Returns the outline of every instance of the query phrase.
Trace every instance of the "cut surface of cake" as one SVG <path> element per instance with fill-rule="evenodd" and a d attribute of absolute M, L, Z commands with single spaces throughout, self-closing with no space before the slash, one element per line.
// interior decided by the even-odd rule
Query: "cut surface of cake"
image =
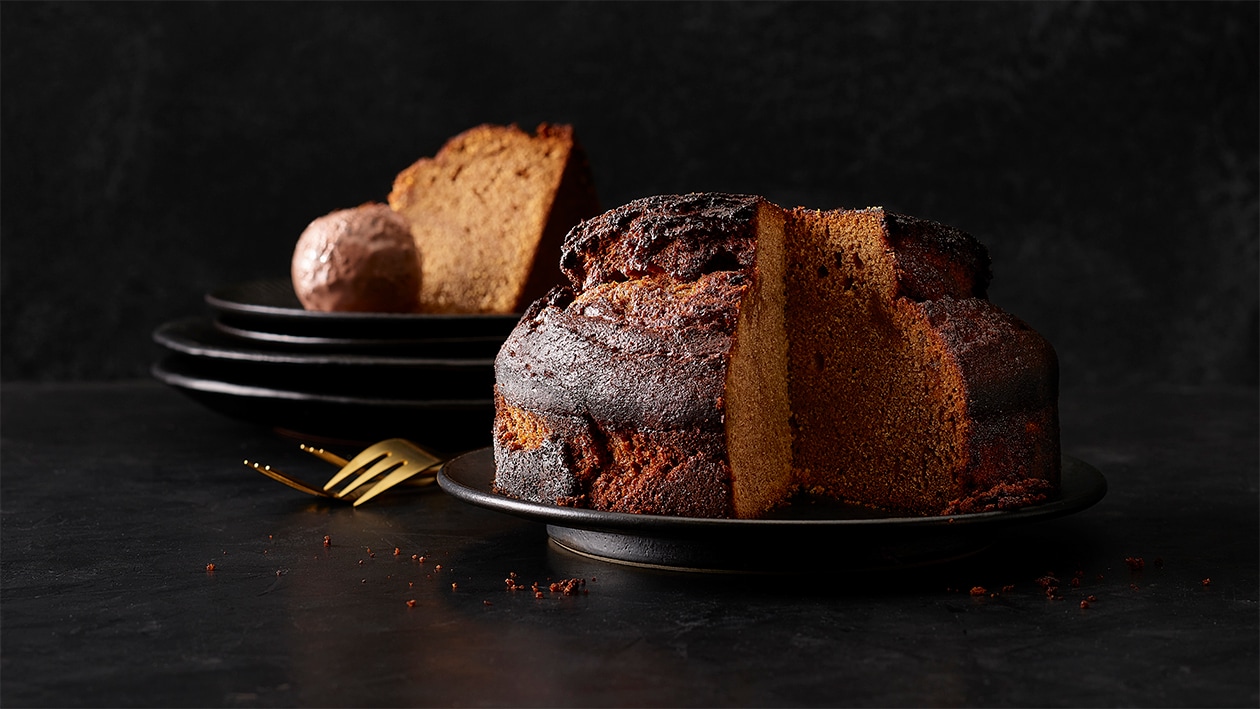
<path fill-rule="evenodd" d="M 575 226 L 565 240 L 561 264 L 570 285 L 555 289 L 529 309 L 496 358 L 495 486 L 501 493 L 533 501 L 613 511 L 697 517 L 759 518 L 800 492 L 911 515 L 954 514 L 1026 507 L 1055 495 L 1059 477 L 1056 357 L 1045 338 L 987 301 L 988 255 L 978 241 L 955 229 L 877 209 L 824 211 L 780 208 L 757 196 L 693 194 L 642 199 Z"/>
<path fill-rule="evenodd" d="M 451 138 L 433 158 L 422 158 L 396 176 L 388 204 L 408 221 L 422 259 L 421 307 L 425 313 L 517 313 L 563 279 L 558 269 L 561 243 L 568 229 L 600 211 L 589 164 L 571 126 L 542 124 L 531 135 L 514 126 L 480 125 Z"/>

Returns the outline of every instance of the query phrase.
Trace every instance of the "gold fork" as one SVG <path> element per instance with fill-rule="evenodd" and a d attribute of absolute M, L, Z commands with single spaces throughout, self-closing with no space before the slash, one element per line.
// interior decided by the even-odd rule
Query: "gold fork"
<path fill-rule="evenodd" d="M 361 492 L 352 503 L 357 506 L 399 484 L 408 481 L 419 484 L 431 484 L 436 478 L 436 467 L 442 460 L 405 439 L 395 438 L 382 441 L 370 446 L 351 459 L 347 460 L 323 449 L 300 444 L 300 449 L 341 468 L 321 489 L 311 486 L 270 466 L 245 460 L 245 465 L 292 488 L 312 495 L 335 499 L 348 500 L 355 491 Z M 333 489 L 352 475 L 356 477 L 339 490 Z M 379 477 L 373 486 L 364 490 L 359 488 Z"/>

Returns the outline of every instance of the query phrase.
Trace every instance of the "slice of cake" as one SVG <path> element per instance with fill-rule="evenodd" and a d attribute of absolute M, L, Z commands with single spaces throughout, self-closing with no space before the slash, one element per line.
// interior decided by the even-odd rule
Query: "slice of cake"
<path fill-rule="evenodd" d="M 566 239 L 561 264 L 571 283 L 532 305 L 496 360 L 495 485 L 501 492 L 524 499 L 616 511 L 706 517 L 757 517 L 784 503 L 798 490 L 902 513 L 947 514 L 1014 508 L 1046 500 L 1058 485 L 1057 363 L 1046 340 L 984 299 L 989 276 L 987 252 L 973 238 L 947 227 L 874 209 L 855 211 L 785 210 L 753 196 L 695 194 L 639 200 L 575 227 Z"/>
<path fill-rule="evenodd" d="M 543 124 L 531 135 L 514 126 L 480 125 L 450 139 L 433 158 L 422 158 L 398 175 L 388 199 L 390 206 L 408 221 L 422 260 L 421 310 L 433 313 L 516 313 L 562 280 L 558 267 L 561 242 L 568 229 L 599 212 L 593 179 L 583 151 L 570 126 Z"/>

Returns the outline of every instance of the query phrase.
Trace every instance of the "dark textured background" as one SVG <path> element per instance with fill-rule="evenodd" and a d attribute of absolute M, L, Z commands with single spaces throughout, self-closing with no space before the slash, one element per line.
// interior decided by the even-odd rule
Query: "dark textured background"
<path fill-rule="evenodd" d="M 165 320 L 202 311 L 202 292 L 229 282 L 286 274 L 296 236 L 316 215 L 386 196 L 395 173 L 477 122 L 571 122 L 588 150 L 606 207 L 654 193 L 717 190 L 759 193 L 783 204 L 822 207 L 877 205 L 963 227 L 989 245 L 994 261 L 993 299 L 1046 333 L 1061 354 L 1064 387 L 1102 383 L 1254 384 L 1257 379 L 1258 7 L 1256 3 L 666 4 L 5 3 L 0 8 L 2 147 L 0 374 L 5 381 L 144 377 L 154 353 L 148 333 Z"/>

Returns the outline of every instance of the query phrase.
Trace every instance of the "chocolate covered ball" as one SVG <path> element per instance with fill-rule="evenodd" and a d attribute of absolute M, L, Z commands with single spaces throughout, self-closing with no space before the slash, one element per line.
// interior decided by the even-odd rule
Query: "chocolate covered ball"
<path fill-rule="evenodd" d="M 330 312 L 415 312 L 418 308 L 421 278 L 420 257 L 406 221 L 385 204 L 370 203 L 355 208 L 336 211 L 314 220 L 300 236 L 293 255 L 291 273 L 294 290 L 305 310 Z"/>

